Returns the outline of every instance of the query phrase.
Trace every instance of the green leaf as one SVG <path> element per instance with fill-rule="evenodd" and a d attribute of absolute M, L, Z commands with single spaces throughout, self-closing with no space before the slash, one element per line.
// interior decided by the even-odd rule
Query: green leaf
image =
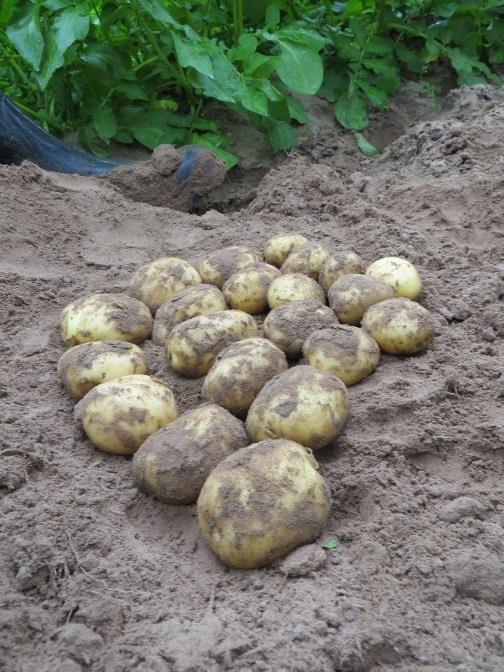
<path fill-rule="evenodd" d="M 287 123 L 283 121 L 277 121 L 271 120 L 268 124 L 268 137 L 272 147 L 275 152 L 281 151 L 285 151 L 292 148 L 297 144 L 298 140 L 297 136 L 293 128 Z"/>
<path fill-rule="evenodd" d="M 280 48 L 280 54 L 277 58 L 276 71 L 279 77 L 285 85 L 293 91 L 305 94 L 315 94 L 321 86 L 323 79 L 323 62 L 318 52 L 311 47 L 302 44 L 287 38 L 277 38 L 276 41 Z"/>
<path fill-rule="evenodd" d="M 139 100 L 148 101 L 148 97 L 144 90 L 142 89 L 140 85 L 135 82 L 121 81 L 115 88 L 116 91 L 123 94 L 127 99 L 132 100 Z"/>
<path fill-rule="evenodd" d="M 159 0 L 136 0 L 137 3 L 153 18 L 161 22 L 172 26 L 176 28 L 182 29 L 182 25 L 174 19 L 170 13 L 166 9 Z"/>
<path fill-rule="evenodd" d="M 384 109 L 388 106 L 389 102 L 387 94 L 382 90 L 374 86 L 366 79 L 362 78 L 363 79 L 359 78 L 355 80 L 360 89 L 363 91 L 372 105 L 380 109 Z"/>
<path fill-rule="evenodd" d="M 114 112 L 109 105 L 98 107 L 92 110 L 92 116 L 95 123 L 96 132 L 101 139 L 107 142 L 117 133 L 118 127 L 117 121 Z"/>
<path fill-rule="evenodd" d="M 238 164 L 239 160 L 237 156 L 217 145 L 204 135 L 196 134 L 192 134 L 190 140 L 191 143 L 197 144 L 207 148 L 219 158 L 222 160 L 225 166 L 226 170 L 229 170 Z"/>
<path fill-rule="evenodd" d="M 339 98 L 335 106 L 335 115 L 337 120 L 343 127 L 354 130 L 361 130 L 367 127 L 368 123 L 367 108 L 364 100 L 360 95 L 355 93 L 351 94 L 347 93 Z"/>
<path fill-rule="evenodd" d="M 355 132 L 354 135 L 357 144 L 361 152 L 365 155 L 371 157 L 379 154 L 379 150 L 373 145 L 359 132 Z"/>
<path fill-rule="evenodd" d="M 286 98 L 290 117 L 296 121 L 300 124 L 306 124 L 308 121 L 308 116 L 305 110 L 301 104 L 296 100 L 290 97 Z"/>
<path fill-rule="evenodd" d="M 29 5 L 29 11 L 16 23 L 7 27 L 7 36 L 18 52 L 36 72 L 39 70 L 44 48 L 44 39 L 40 27 L 38 7 Z"/>
<path fill-rule="evenodd" d="M 396 54 L 399 60 L 406 64 L 409 70 L 414 73 L 421 74 L 425 69 L 425 64 L 423 59 L 416 53 L 409 49 L 400 41 L 395 47 Z"/>
<path fill-rule="evenodd" d="M 210 78 L 214 77 L 211 59 L 202 45 L 197 42 L 188 40 L 178 35 L 174 32 L 173 37 L 174 44 L 179 64 L 183 67 L 192 67 L 202 74 Z"/>
<path fill-rule="evenodd" d="M 269 30 L 275 30 L 279 26 L 280 22 L 280 11 L 279 7 L 275 4 L 271 4 L 266 8 L 265 20 L 266 28 Z"/>
<path fill-rule="evenodd" d="M 0 11 L 0 25 L 6 25 L 10 21 L 14 7 L 15 7 L 17 0 L 3 0 L 3 2 Z"/>
<path fill-rule="evenodd" d="M 244 89 L 243 95 L 240 98 L 240 102 L 245 109 L 265 117 L 268 117 L 268 100 L 262 91 L 249 86 Z"/>
<path fill-rule="evenodd" d="M 322 544 L 322 548 L 326 550 L 334 550 L 339 544 L 338 540 L 334 538 L 327 538 Z"/>
<path fill-rule="evenodd" d="M 198 72 L 197 77 L 205 95 L 223 102 L 232 103 L 237 103 L 243 93 L 244 85 L 240 74 L 226 56 L 219 48 L 215 46 L 211 55 L 213 71 L 213 78 Z"/>

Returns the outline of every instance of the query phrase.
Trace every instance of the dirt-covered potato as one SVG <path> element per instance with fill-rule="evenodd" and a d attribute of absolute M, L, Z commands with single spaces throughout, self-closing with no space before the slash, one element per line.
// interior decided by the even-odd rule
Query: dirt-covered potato
<path fill-rule="evenodd" d="M 338 323 L 334 311 L 330 308 L 312 300 L 286 303 L 275 308 L 267 315 L 263 325 L 265 336 L 283 351 L 292 359 L 300 358 L 302 354 L 303 342 L 313 332 Z"/>
<path fill-rule="evenodd" d="M 163 304 L 170 300 L 176 293 L 190 286 L 200 284 L 202 280 L 197 270 L 184 260 L 174 257 L 163 257 L 142 266 L 134 273 L 130 281 L 130 293 L 148 306 L 153 313 Z"/>
<path fill-rule="evenodd" d="M 330 494 L 326 483 L 317 470 L 318 466 L 310 450 L 292 441 L 284 440 L 266 440 L 241 449 L 228 457 L 213 470 L 206 481 L 198 498 L 197 509 L 200 531 L 211 549 L 222 561 L 231 567 L 245 569 L 262 567 L 285 555 L 298 546 L 315 540 L 325 525 L 330 507 Z"/>
<path fill-rule="evenodd" d="M 263 338 L 249 338 L 231 344 L 219 353 L 205 379 L 202 390 L 203 399 L 217 404 L 238 415 L 244 415 L 259 392 L 265 384 L 275 376 L 288 369 L 288 365 L 284 353 L 271 342 Z"/>
<path fill-rule="evenodd" d="M 348 414 L 348 397 L 345 385 L 333 374 L 319 371 L 310 366 L 301 365 L 292 368 L 273 379 L 263 387 L 249 409 L 246 425 L 249 436 L 256 441 L 274 438 L 287 438 L 313 449 L 321 448 L 329 443 L 341 430 Z"/>
<path fill-rule="evenodd" d="M 321 286 L 313 279 L 301 273 L 294 273 L 292 274 L 286 274 L 274 279 L 269 287 L 267 297 L 268 304 L 271 309 L 275 308 L 283 304 L 296 301 L 313 300 L 325 305 L 325 294 Z"/>
<path fill-rule="evenodd" d="M 144 374 L 148 371 L 142 351 L 137 345 L 122 341 L 98 341 L 78 345 L 67 350 L 60 358 L 57 365 L 57 371 L 70 394 L 76 398 L 81 398 L 90 390 L 98 384 L 127 375 Z"/>
<path fill-rule="evenodd" d="M 281 267 L 282 274 L 293 273 L 301 273 L 308 276 L 317 281 L 319 280 L 319 276 L 320 270 L 323 264 L 328 258 L 330 253 L 326 246 L 317 242 L 311 242 L 291 252 Z"/>
<path fill-rule="evenodd" d="M 306 340 L 303 347 L 303 355 L 308 364 L 319 370 L 329 372 L 335 375 L 347 386 L 354 385 L 372 373 L 377 367 L 380 356 L 380 350 L 376 341 L 363 330 L 353 326 L 343 325 L 338 325 L 313 332 Z"/>
<path fill-rule="evenodd" d="M 99 449 L 110 454 L 127 455 L 134 453 L 147 437 L 176 418 L 178 414 L 174 395 L 167 385 L 146 375 L 129 375 L 102 383 L 91 390 L 76 404 L 74 412 L 76 420 L 81 422 L 87 437 Z"/>
<path fill-rule="evenodd" d="M 396 257 L 386 257 L 375 261 L 366 269 L 366 275 L 372 277 L 380 279 L 391 286 L 394 290 L 396 296 L 414 299 L 418 297 L 422 290 L 422 281 L 417 269 L 413 264 L 404 258 Z"/>
<path fill-rule="evenodd" d="M 161 305 L 157 311 L 155 316 L 152 333 L 152 339 L 156 344 L 164 346 L 171 331 L 178 324 L 194 317 L 210 313 L 223 311 L 227 309 L 227 304 L 221 291 L 213 285 L 207 284 L 199 284 L 187 288 L 177 293 L 167 302 Z"/>
<path fill-rule="evenodd" d="M 328 294 L 328 301 L 330 306 L 334 311 L 340 322 L 351 325 L 358 325 L 367 309 L 374 304 L 394 296 L 394 291 L 389 285 L 378 279 L 359 274 L 351 274 L 340 277 L 330 288 Z"/>
<path fill-rule="evenodd" d="M 222 290 L 225 298 L 228 304 L 231 308 L 241 310 L 253 315 L 263 313 L 267 308 L 267 293 L 272 281 L 281 275 L 279 270 L 273 266 L 262 262 L 258 262 L 243 269 L 233 274 L 225 283 Z"/>
<path fill-rule="evenodd" d="M 141 343 L 151 335 L 153 319 L 150 312 L 145 304 L 129 296 L 121 294 L 104 294 L 98 293 L 75 301 L 69 304 L 63 309 L 60 319 L 60 333 L 62 340 L 67 347 L 89 342 L 105 340 L 120 340 L 135 343 Z"/>
<path fill-rule="evenodd" d="M 341 277 L 350 274 L 360 274 L 364 272 L 364 266 L 362 260 L 355 252 L 350 250 L 346 251 L 337 251 L 332 253 L 321 266 L 320 272 L 318 280 L 323 289 L 328 291 L 333 283 Z"/>
<path fill-rule="evenodd" d="M 309 240 L 300 234 L 280 234 L 270 239 L 266 244 L 264 250 L 264 257 L 266 262 L 280 268 L 289 255 L 294 251 L 303 246 L 309 243 Z"/>
<path fill-rule="evenodd" d="M 257 335 L 257 327 L 253 318 L 243 311 L 227 310 L 196 317 L 181 323 L 172 330 L 166 343 L 166 354 L 169 364 L 174 370 L 183 375 L 197 378 L 207 374 L 216 357 L 225 347 L 234 342 Z"/>
<path fill-rule="evenodd" d="M 138 488 L 153 495 L 163 502 L 174 504 L 189 504 L 195 502 L 206 479 L 212 470 L 229 455 L 248 444 L 249 440 L 243 424 L 226 410 L 214 404 L 205 404 L 183 414 L 167 426 L 152 434 L 142 445 L 135 454 L 132 463 L 133 472 Z"/>
<path fill-rule="evenodd" d="M 198 267 L 203 282 L 215 285 L 220 289 L 231 275 L 251 264 L 262 261 L 261 255 L 249 248 L 244 246 L 230 246 L 211 253 L 204 259 Z"/>
<path fill-rule="evenodd" d="M 362 326 L 378 344 L 382 351 L 391 354 L 413 354 L 427 348 L 432 343 L 434 332 L 434 322 L 431 313 L 421 305 L 411 300 L 404 298 L 393 298 L 372 306 L 365 314 L 362 320 Z"/>

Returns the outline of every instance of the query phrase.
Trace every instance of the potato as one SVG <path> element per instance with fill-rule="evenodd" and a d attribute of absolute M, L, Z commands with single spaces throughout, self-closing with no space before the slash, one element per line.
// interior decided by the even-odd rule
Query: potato
<path fill-rule="evenodd" d="M 238 415 L 244 415 L 261 389 L 270 379 L 286 370 L 288 366 L 284 353 L 272 343 L 262 338 L 249 338 L 231 344 L 219 353 L 205 379 L 202 389 L 202 395 L 204 399 L 218 404 L 229 411 Z"/>
<path fill-rule="evenodd" d="M 289 302 L 311 300 L 317 301 L 318 303 L 325 304 L 325 295 L 323 290 L 317 282 L 305 275 L 297 273 L 286 274 L 274 279 L 269 287 L 267 295 L 268 305 L 272 309 Z"/>
<path fill-rule="evenodd" d="M 130 296 L 119 294 L 104 294 L 98 293 L 75 301 L 67 305 L 62 311 L 60 321 L 60 332 L 62 340 L 67 347 L 89 342 L 107 340 L 120 340 L 135 343 L 141 343 L 150 336 L 152 329 L 152 316 L 146 305 Z"/>
<path fill-rule="evenodd" d="M 279 270 L 269 264 L 258 262 L 243 269 L 233 274 L 225 283 L 222 290 L 225 298 L 228 304 L 231 308 L 241 310 L 253 315 L 259 314 L 265 311 L 268 307 L 267 298 L 267 293 L 272 281 L 281 275 Z"/>
<path fill-rule="evenodd" d="M 77 404 L 74 411 L 76 420 L 80 421 L 88 438 L 98 449 L 111 454 L 126 455 L 133 454 L 148 436 L 175 419 L 178 415 L 174 395 L 168 386 L 162 382 L 146 375 L 128 375 L 101 384 L 93 388 Z"/>
<path fill-rule="evenodd" d="M 318 279 L 321 286 L 327 291 L 336 280 L 345 275 L 352 274 L 360 274 L 364 272 L 364 266 L 362 260 L 355 252 L 349 250 L 347 251 L 337 251 L 331 254 L 322 265 Z"/>
<path fill-rule="evenodd" d="M 351 325 L 358 325 L 367 309 L 374 304 L 394 296 L 394 290 L 383 281 L 358 274 L 351 274 L 340 277 L 330 288 L 328 294 L 329 305 L 334 311 L 340 322 Z"/>
<path fill-rule="evenodd" d="M 319 273 L 322 265 L 329 257 L 329 250 L 323 244 L 316 242 L 311 242 L 295 250 L 290 254 L 282 265 L 280 271 L 285 274 L 290 273 L 301 273 L 310 277 L 316 281 L 319 279 Z"/>
<path fill-rule="evenodd" d="M 310 450 L 291 441 L 285 440 L 266 440 L 241 449 L 225 459 L 211 472 L 202 489 L 197 502 L 198 522 L 202 535 L 214 553 L 225 563 L 233 568 L 248 569 L 262 567 L 287 554 L 298 546 L 315 540 L 325 525 L 330 507 L 330 494 L 326 483 L 317 470 L 318 466 Z"/>
<path fill-rule="evenodd" d="M 394 289 L 396 296 L 414 299 L 418 297 L 422 290 L 422 282 L 419 274 L 415 266 L 407 260 L 399 257 L 386 257 L 375 261 L 366 269 L 366 275 L 372 277 L 377 278 L 388 284 Z"/>
<path fill-rule="evenodd" d="M 130 293 L 136 298 L 144 302 L 154 314 L 160 306 L 168 301 L 178 292 L 189 286 L 200 284 L 202 281 L 199 272 L 184 260 L 174 257 L 163 257 L 142 266 L 135 272 L 130 281 Z"/>
<path fill-rule="evenodd" d="M 380 350 L 378 344 L 363 330 L 353 326 L 343 325 L 339 325 L 313 332 L 306 340 L 303 347 L 303 355 L 308 364 L 319 370 L 329 372 L 335 375 L 347 386 L 354 385 L 372 373 L 377 367 L 380 356 Z"/>
<path fill-rule="evenodd" d="M 333 374 L 319 371 L 310 366 L 302 365 L 292 368 L 273 379 L 263 387 L 249 409 L 246 422 L 246 427 L 250 437 L 255 441 L 273 438 L 287 438 L 313 449 L 321 448 L 328 444 L 340 431 L 348 415 L 348 397 L 345 385 Z"/>
<path fill-rule="evenodd" d="M 144 374 L 148 371 L 142 351 L 138 346 L 122 341 L 96 341 L 75 346 L 66 351 L 60 358 L 57 365 L 57 370 L 70 394 L 76 398 L 81 398 L 91 389 L 101 383 L 127 375 Z"/>
<path fill-rule="evenodd" d="M 291 252 L 309 243 L 309 240 L 303 236 L 298 234 L 280 234 L 270 239 L 266 244 L 264 250 L 264 257 L 266 262 L 280 268 Z"/>
<path fill-rule="evenodd" d="M 373 306 L 365 313 L 362 322 L 362 327 L 375 339 L 382 351 L 391 354 L 413 354 L 427 348 L 432 343 L 434 332 L 434 322 L 431 313 L 418 303 L 405 298 L 395 298 L 384 301 Z"/>
<path fill-rule="evenodd" d="M 267 315 L 263 326 L 265 336 L 286 353 L 290 359 L 301 358 L 303 345 L 306 338 L 313 332 L 329 326 L 339 324 L 334 312 L 331 308 L 311 300 L 286 303 L 275 308 Z"/>
<path fill-rule="evenodd" d="M 215 285 L 221 288 L 231 275 L 251 264 L 262 261 L 261 255 L 249 248 L 244 246 L 230 246 L 210 253 L 197 268 L 204 282 Z"/>
<path fill-rule="evenodd" d="M 138 488 L 153 495 L 163 502 L 173 504 L 189 504 L 195 502 L 206 479 L 212 470 L 227 456 L 248 444 L 249 440 L 242 422 L 225 410 L 214 404 L 206 404 L 185 413 L 168 425 L 148 437 L 133 457 L 132 466 Z"/>
<path fill-rule="evenodd" d="M 170 366 L 179 373 L 189 377 L 200 377 L 207 374 L 217 355 L 230 343 L 257 335 L 257 327 L 253 318 L 243 311 L 229 310 L 196 317 L 179 324 L 171 331 L 166 344 L 166 355 Z"/>
<path fill-rule="evenodd" d="M 171 331 L 176 325 L 187 320 L 200 315 L 227 310 L 227 304 L 221 291 L 213 285 L 207 284 L 199 284 L 187 288 L 178 292 L 167 302 L 161 305 L 157 311 L 155 316 L 152 334 L 152 339 L 156 344 L 164 346 Z"/>

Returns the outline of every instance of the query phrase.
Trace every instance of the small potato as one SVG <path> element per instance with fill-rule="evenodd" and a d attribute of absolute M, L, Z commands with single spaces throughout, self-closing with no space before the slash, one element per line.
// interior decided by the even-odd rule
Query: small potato
<path fill-rule="evenodd" d="M 338 323 L 334 311 L 330 308 L 312 300 L 286 303 L 275 308 L 267 315 L 263 326 L 265 336 L 279 348 L 284 351 L 290 359 L 301 358 L 303 345 L 306 338 L 313 332 Z"/>
<path fill-rule="evenodd" d="M 418 297 L 422 290 L 422 282 L 419 274 L 415 266 L 407 260 L 399 257 L 387 257 L 376 260 L 366 269 L 366 275 L 372 277 L 377 278 L 388 284 L 394 289 L 396 296 L 414 299 Z"/>
<path fill-rule="evenodd" d="M 374 304 L 394 296 L 394 290 L 383 281 L 358 274 L 342 275 L 330 288 L 328 294 L 329 305 L 334 311 L 340 322 L 351 325 L 358 325 L 367 309 Z"/>
<path fill-rule="evenodd" d="M 262 338 L 249 338 L 231 344 L 218 354 L 205 379 L 202 390 L 202 395 L 205 400 L 218 404 L 229 411 L 238 415 L 244 415 L 261 389 L 270 379 L 286 370 L 288 366 L 284 353 L 272 343 Z"/>
<path fill-rule="evenodd" d="M 105 452 L 118 455 L 129 455 L 135 452 L 148 436 L 175 419 L 178 415 L 174 395 L 168 386 L 162 382 L 145 375 L 128 375 L 101 384 L 93 388 L 76 405 L 74 410 L 75 420 L 80 421 L 89 440 L 99 449 Z"/>
<path fill-rule="evenodd" d="M 309 365 L 321 371 L 329 372 L 335 375 L 347 386 L 354 385 L 372 373 L 377 367 L 380 356 L 380 350 L 378 344 L 364 331 L 356 327 L 345 325 L 339 325 L 314 332 L 306 339 L 303 348 L 303 355 Z"/>
<path fill-rule="evenodd" d="M 292 273 L 301 273 L 310 277 L 316 281 L 319 281 L 319 273 L 323 263 L 329 258 L 330 251 L 322 244 L 317 242 L 311 242 L 295 250 L 290 254 L 282 265 L 280 270 L 283 274 Z"/>
<path fill-rule="evenodd" d="M 221 289 L 224 284 L 233 274 L 251 264 L 262 261 L 261 255 L 249 248 L 244 246 L 230 246 L 210 253 L 197 268 L 204 282 L 215 285 Z"/>
<path fill-rule="evenodd" d="M 60 321 L 60 333 L 64 344 L 68 347 L 88 342 L 107 340 L 120 340 L 135 343 L 141 343 L 150 336 L 152 329 L 152 315 L 145 304 L 129 296 L 120 294 L 93 294 L 87 297 L 77 300 L 67 305 L 62 311 Z"/>
<path fill-rule="evenodd" d="M 211 472 L 202 489 L 197 504 L 198 521 L 201 533 L 211 549 L 222 561 L 233 568 L 248 569 L 262 567 L 285 555 L 298 546 L 315 540 L 325 525 L 330 507 L 330 494 L 326 483 L 317 470 L 318 466 L 310 450 L 289 440 L 267 440 L 241 449 L 224 460 Z"/>
<path fill-rule="evenodd" d="M 60 358 L 57 365 L 57 370 L 70 394 L 76 398 L 81 398 L 93 387 L 104 382 L 128 375 L 147 373 L 147 368 L 142 350 L 138 346 L 122 341 L 96 341 L 75 346 L 66 351 Z"/>
<path fill-rule="evenodd" d="M 246 422 L 246 426 L 249 436 L 256 441 L 273 438 L 287 438 L 313 449 L 321 448 L 328 444 L 341 430 L 348 414 L 348 397 L 345 385 L 333 374 L 319 371 L 310 366 L 300 365 L 293 368 L 273 379 L 262 388 L 249 410 Z"/>
<path fill-rule="evenodd" d="M 281 275 L 279 270 L 268 264 L 259 262 L 243 269 L 233 274 L 225 283 L 222 290 L 225 298 L 228 304 L 231 308 L 241 310 L 253 315 L 259 314 L 265 311 L 268 307 L 267 298 L 267 293 L 272 281 Z"/>
<path fill-rule="evenodd" d="M 317 301 L 318 303 L 325 304 L 325 295 L 323 290 L 317 282 L 311 278 L 300 273 L 282 275 L 272 281 L 267 294 L 268 305 L 272 309 L 289 302 L 311 300 Z"/>
<path fill-rule="evenodd" d="M 187 288 L 177 293 L 167 302 L 161 305 L 157 311 L 155 316 L 152 334 L 152 339 L 156 344 L 164 346 L 172 329 L 178 324 L 194 317 L 210 313 L 222 311 L 227 309 L 227 304 L 221 291 L 213 285 L 207 284 L 199 284 Z"/>
<path fill-rule="evenodd" d="M 354 251 L 338 251 L 331 254 L 322 265 L 319 276 L 319 283 L 327 292 L 333 283 L 342 276 L 350 274 L 360 274 L 364 272 L 364 266 L 360 257 Z"/>
<path fill-rule="evenodd" d="M 229 310 L 196 317 L 179 324 L 171 331 L 166 344 L 166 355 L 170 366 L 177 372 L 186 376 L 197 378 L 207 374 L 217 355 L 227 346 L 233 342 L 257 335 L 257 327 L 253 318 L 243 311 Z"/>
<path fill-rule="evenodd" d="M 142 266 L 135 272 L 130 281 L 130 291 L 132 295 L 146 304 L 154 314 L 160 306 L 168 301 L 178 292 L 189 286 L 200 284 L 202 281 L 199 272 L 184 260 L 174 257 L 163 257 Z"/>
<path fill-rule="evenodd" d="M 430 312 L 418 303 L 405 298 L 393 298 L 372 306 L 365 314 L 362 321 L 362 327 L 375 339 L 382 351 L 391 354 L 413 354 L 427 348 L 432 343 L 434 332 L 434 325 L 433 318 Z"/>
<path fill-rule="evenodd" d="M 270 239 L 266 244 L 264 250 L 264 257 L 266 262 L 280 268 L 289 255 L 290 253 L 307 244 L 311 241 L 301 235 L 297 234 L 280 234 Z"/>
<path fill-rule="evenodd" d="M 206 479 L 212 470 L 229 455 L 239 449 L 246 446 L 249 442 L 243 423 L 219 406 L 212 404 L 206 404 L 185 413 L 168 425 L 148 437 L 133 457 L 132 466 L 138 488 L 153 495 L 162 502 L 173 504 L 189 504 L 195 502 Z"/>

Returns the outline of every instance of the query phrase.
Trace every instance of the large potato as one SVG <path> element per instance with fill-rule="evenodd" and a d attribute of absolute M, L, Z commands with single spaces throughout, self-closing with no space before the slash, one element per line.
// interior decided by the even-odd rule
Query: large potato
<path fill-rule="evenodd" d="M 57 370 L 70 394 L 76 398 L 81 398 L 91 389 L 101 383 L 127 375 L 144 374 L 148 371 L 142 351 L 137 345 L 122 341 L 98 341 L 78 345 L 67 350 L 60 358 L 57 365 Z"/>
<path fill-rule="evenodd" d="M 227 309 L 227 304 L 221 291 L 213 285 L 207 284 L 199 284 L 187 288 L 177 293 L 167 302 L 161 305 L 156 313 L 152 333 L 152 339 L 156 344 L 164 346 L 171 331 L 178 324 L 194 317 L 210 313 L 222 311 Z"/>
<path fill-rule="evenodd" d="M 349 250 L 347 251 L 337 251 L 331 254 L 322 265 L 318 279 L 321 286 L 327 291 L 336 280 L 345 275 L 352 274 L 359 274 L 364 272 L 364 266 L 362 260 L 355 252 Z"/>
<path fill-rule="evenodd" d="M 261 338 L 250 338 L 233 343 L 219 353 L 205 379 L 202 390 L 203 398 L 220 405 L 233 413 L 240 415 L 245 414 L 261 389 L 270 379 L 286 370 L 288 366 L 284 353 L 268 340 Z"/>
<path fill-rule="evenodd" d="M 366 275 L 372 277 L 377 278 L 388 284 L 394 289 L 396 296 L 414 299 L 418 297 L 422 290 L 422 282 L 419 274 L 415 266 L 407 260 L 399 257 L 387 257 L 376 260 L 366 269 Z"/>
<path fill-rule="evenodd" d="M 300 234 L 280 234 L 270 239 L 266 244 L 264 250 L 264 257 L 266 262 L 280 268 L 291 252 L 292 252 L 309 243 L 309 240 Z"/>
<path fill-rule="evenodd" d="M 292 274 L 285 274 L 273 280 L 268 290 L 267 297 L 268 305 L 272 309 L 289 302 L 311 300 L 317 301 L 318 303 L 325 304 L 325 295 L 323 290 L 317 282 L 308 276 L 298 273 Z"/>
<path fill-rule="evenodd" d="M 176 326 L 171 332 L 166 343 L 166 355 L 170 366 L 177 372 L 189 377 L 200 377 L 207 374 L 217 355 L 230 343 L 257 335 L 257 327 L 253 318 L 242 311 L 228 310 L 195 317 Z"/>
<path fill-rule="evenodd" d="M 144 302 L 154 314 L 160 306 L 168 301 L 178 292 L 189 286 L 200 284 L 202 281 L 199 272 L 184 260 L 174 257 L 163 257 L 142 266 L 135 272 L 130 281 L 130 291 L 132 296 Z"/>
<path fill-rule="evenodd" d="M 311 300 L 286 303 L 275 308 L 267 315 L 263 326 L 265 336 L 286 353 L 290 359 L 301 358 L 303 345 L 306 338 L 313 332 L 329 326 L 339 324 L 334 312 L 331 308 Z"/>
<path fill-rule="evenodd" d="M 328 294 L 329 305 L 334 311 L 340 322 L 351 325 L 358 325 L 367 309 L 374 304 L 394 296 L 394 290 L 387 284 L 377 279 L 358 274 L 350 274 L 340 277 L 330 288 Z"/>
<path fill-rule="evenodd" d="M 106 340 L 119 340 L 137 343 L 141 343 L 150 336 L 152 329 L 152 316 L 146 305 L 130 296 L 119 294 L 99 294 L 91 295 L 68 304 L 62 311 L 60 321 L 60 334 L 65 346 L 74 346 L 82 343 Z"/>
<path fill-rule="evenodd" d="M 246 425 L 249 436 L 256 441 L 274 438 L 287 438 L 313 449 L 321 448 L 328 444 L 341 430 L 348 414 L 348 397 L 345 385 L 333 374 L 319 371 L 310 366 L 300 365 L 293 368 L 273 379 L 263 387 L 249 409 Z"/>
<path fill-rule="evenodd" d="M 221 288 L 229 277 L 238 271 L 251 264 L 262 261 L 261 255 L 249 248 L 244 246 L 230 246 L 211 253 L 204 259 L 198 267 L 198 270 L 204 282 L 215 285 Z"/>
<path fill-rule="evenodd" d="M 298 546 L 315 540 L 325 525 L 330 507 L 330 497 L 327 485 L 317 470 L 318 466 L 310 450 L 289 440 L 267 440 L 241 449 L 224 460 L 211 472 L 202 489 L 197 504 L 198 521 L 201 533 L 212 550 L 222 561 L 231 567 L 245 569 L 262 567 L 285 555 Z"/>
<path fill-rule="evenodd" d="M 430 312 L 418 303 L 405 298 L 393 298 L 372 306 L 365 314 L 362 321 L 362 326 L 375 340 L 383 351 L 390 354 L 413 354 L 427 348 L 433 340 L 434 330 L 433 318 Z"/>
<path fill-rule="evenodd" d="M 75 418 L 82 423 L 83 428 L 90 441 L 99 449 L 110 454 L 127 455 L 134 453 L 148 436 L 175 419 L 178 415 L 174 395 L 168 386 L 162 382 L 145 375 L 129 375 L 100 384 L 93 388 L 75 405 Z"/>
<path fill-rule="evenodd" d="M 285 274 L 290 273 L 301 273 L 310 277 L 318 282 L 321 265 L 328 259 L 330 252 L 323 244 L 316 242 L 311 242 L 291 252 L 281 267 L 281 272 Z"/>
<path fill-rule="evenodd" d="M 265 311 L 268 307 L 267 298 L 267 293 L 272 281 L 281 275 L 278 269 L 266 263 L 258 262 L 243 269 L 233 274 L 225 283 L 222 290 L 225 298 L 228 304 L 231 308 L 241 310 L 253 315 L 259 314 Z"/>
<path fill-rule="evenodd" d="M 356 327 L 345 325 L 338 325 L 313 332 L 306 340 L 303 347 L 303 355 L 308 364 L 319 370 L 329 372 L 337 376 L 345 385 L 349 386 L 357 383 L 372 373 L 377 367 L 380 356 L 380 350 L 377 342 L 364 331 Z"/>
<path fill-rule="evenodd" d="M 247 445 L 249 441 L 243 423 L 222 408 L 213 404 L 205 404 L 184 414 L 146 439 L 134 456 L 132 464 L 135 480 L 140 489 L 153 495 L 163 502 L 174 504 L 189 504 L 195 502 L 206 479 L 210 473 L 222 460 L 235 451 Z"/>

